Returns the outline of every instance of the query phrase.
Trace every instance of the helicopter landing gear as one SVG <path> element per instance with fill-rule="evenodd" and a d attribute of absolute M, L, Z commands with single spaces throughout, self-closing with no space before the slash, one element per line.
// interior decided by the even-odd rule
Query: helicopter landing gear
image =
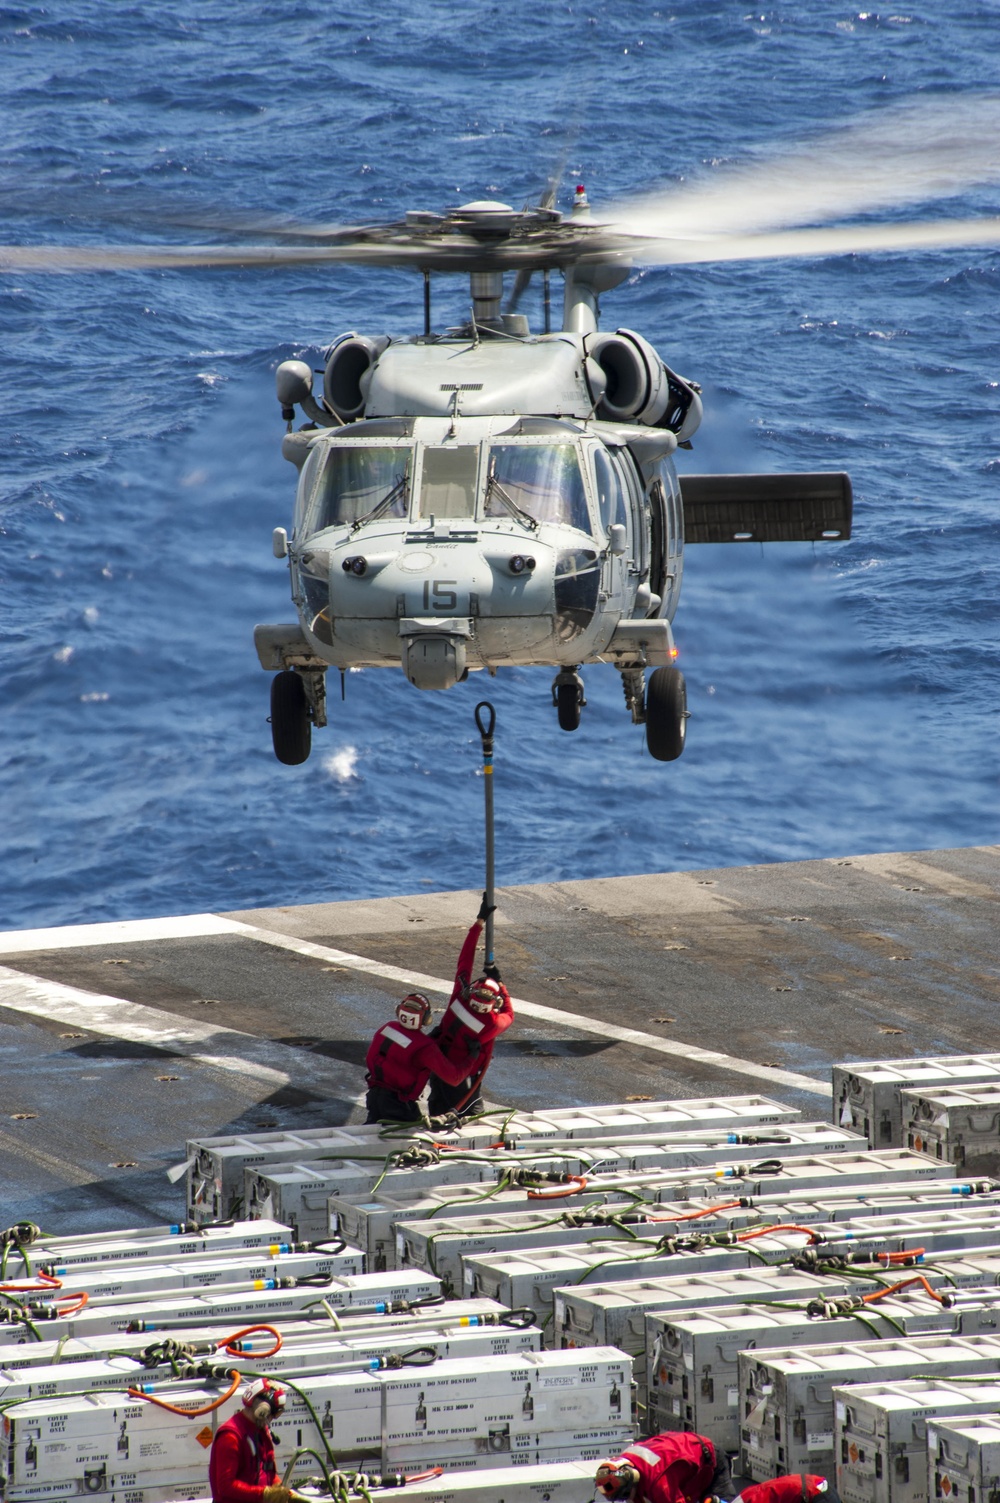
<path fill-rule="evenodd" d="M 311 740 L 312 711 L 302 677 L 294 670 L 284 670 L 274 676 L 271 686 L 271 728 L 274 753 L 279 761 L 287 765 L 297 765 L 306 761 L 310 754 Z"/>
<path fill-rule="evenodd" d="M 646 686 L 646 701 L 645 712 L 647 748 L 654 759 L 661 761 L 673 761 L 683 753 L 686 734 L 686 721 L 688 716 L 684 676 L 678 668 L 671 666 L 655 668 Z"/>
<path fill-rule="evenodd" d="M 568 668 L 560 671 L 552 685 L 553 702 L 557 710 L 559 727 L 567 732 L 579 728 L 581 708 L 586 704 L 583 681 L 575 668 Z"/>

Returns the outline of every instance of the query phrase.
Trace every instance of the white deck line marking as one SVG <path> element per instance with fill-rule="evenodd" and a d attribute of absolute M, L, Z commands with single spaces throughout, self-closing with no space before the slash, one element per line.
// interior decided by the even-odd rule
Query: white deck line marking
<path fill-rule="evenodd" d="M 121 921 L 6 932 L 0 933 L 0 955 L 144 942 L 159 939 L 203 937 L 227 933 L 232 922 L 211 914 L 198 914 L 130 921 Z"/>
<path fill-rule="evenodd" d="M 559 1025 L 565 1028 L 616 1040 L 656 1052 L 691 1060 L 733 1073 L 742 1074 L 823 1096 L 832 1097 L 832 1085 L 798 1073 L 758 1064 L 717 1051 L 701 1049 L 690 1044 L 652 1036 L 641 1031 L 517 998 L 512 998 L 518 1014 Z M 374 961 L 367 958 L 259 927 L 231 921 L 234 929 L 265 943 L 400 983 L 404 986 L 449 996 L 454 982 Z"/>
<path fill-rule="evenodd" d="M 189 1059 L 255 1079 L 272 1089 L 294 1082 L 330 1089 L 330 1075 L 339 1062 L 238 1030 L 196 1024 L 170 1012 L 106 995 L 90 992 L 0 966 L 0 1006 L 29 1016 L 74 1025 L 89 1032 L 163 1049 Z"/>
<path fill-rule="evenodd" d="M 0 933 L 0 955 L 98 945 L 133 943 L 166 938 L 190 938 L 227 934 L 243 936 L 299 954 L 436 994 L 451 995 L 452 981 L 389 965 L 271 930 L 214 915 L 200 914 L 166 918 Z M 515 998 L 515 1008 L 524 1016 L 678 1058 L 692 1060 L 711 1067 L 822 1096 L 832 1097 L 832 1085 L 798 1073 L 760 1064 L 681 1042 L 657 1037 L 608 1022 Z M 224 1034 L 261 1045 L 268 1041 L 232 1030 L 205 1030 L 202 1037 L 218 1037 Z M 284 1046 L 268 1043 L 267 1048 L 303 1058 L 316 1068 L 316 1056 Z M 169 1032 L 176 1021 L 170 1014 L 144 1008 L 171 1026 L 158 1025 L 158 1033 Z M 104 999 L 119 1009 L 139 1006 L 114 999 Z M 125 1038 L 116 1027 L 102 1030 Z M 231 1062 L 221 1067 L 237 1069 L 239 1064 Z M 94 994 L 79 992 L 78 997 L 90 997 Z M 156 1039 L 144 1037 L 143 1041 L 156 1043 Z"/>

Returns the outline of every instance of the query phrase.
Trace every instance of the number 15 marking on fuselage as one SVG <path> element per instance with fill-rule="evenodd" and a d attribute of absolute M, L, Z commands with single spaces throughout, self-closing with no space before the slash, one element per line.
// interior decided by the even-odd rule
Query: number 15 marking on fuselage
<path fill-rule="evenodd" d="M 451 587 L 456 585 L 458 581 L 450 580 L 424 581 L 422 604 L 424 610 L 434 609 L 443 612 L 454 611 L 457 605 L 458 596 L 455 590 Z"/>

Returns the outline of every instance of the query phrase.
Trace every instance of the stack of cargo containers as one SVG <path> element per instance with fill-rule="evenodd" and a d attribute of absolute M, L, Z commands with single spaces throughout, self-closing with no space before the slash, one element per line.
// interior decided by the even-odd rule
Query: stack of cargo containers
<path fill-rule="evenodd" d="M 490 1115 L 447 1131 L 347 1127 L 191 1141 L 188 1152 L 186 1223 L 102 1237 L 59 1238 L 7 1256 L 7 1279 L 39 1284 L 0 1311 L 0 1405 L 6 1407 L 2 1459 L 6 1503 L 37 1503 L 93 1491 L 126 1503 L 175 1503 L 206 1496 L 208 1450 L 219 1427 L 240 1403 L 237 1379 L 266 1373 L 288 1387 L 287 1409 L 273 1424 L 282 1471 L 300 1489 L 322 1473 L 446 1473 L 406 1490 L 422 1503 L 582 1503 L 597 1459 L 616 1454 L 636 1435 L 679 1429 L 705 1434 L 756 1479 L 806 1469 L 835 1477 L 846 1503 L 923 1503 L 936 1476 L 940 1495 L 988 1503 L 1000 1434 L 1000 1317 L 1000 1184 L 986 1177 L 999 1165 L 1000 1062 L 999 1056 L 836 1066 L 832 1124 L 802 1122 L 794 1111 L 759 1095 Z"/>

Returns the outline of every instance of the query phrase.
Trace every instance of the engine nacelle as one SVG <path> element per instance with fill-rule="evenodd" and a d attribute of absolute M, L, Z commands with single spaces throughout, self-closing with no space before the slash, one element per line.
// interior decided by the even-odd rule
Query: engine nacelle
<path fill-rule="evenodd" d="M 679 442 L 684 442 L 695 432 L 701 421 L 702 405 L 696 389 L 668 368 L 650 344 L 634 330 L 619 329 L 614 333 L 590 335 L 586 342 L 587 356 L 600 367 L 605 379 L 605 385 L 596 410 L 597 417 L 603 420 L 665 428 L 675 433 Z"/>
<path fill-rule="evenodd" d="M 367 337 L 352 333 L 341 336 L 329 350 L 323 376 L 324 400 L 326 407 L 346 424 L 363 416 L 367 395 L 370 372 L 390 341 L 387 336 Z"/>

